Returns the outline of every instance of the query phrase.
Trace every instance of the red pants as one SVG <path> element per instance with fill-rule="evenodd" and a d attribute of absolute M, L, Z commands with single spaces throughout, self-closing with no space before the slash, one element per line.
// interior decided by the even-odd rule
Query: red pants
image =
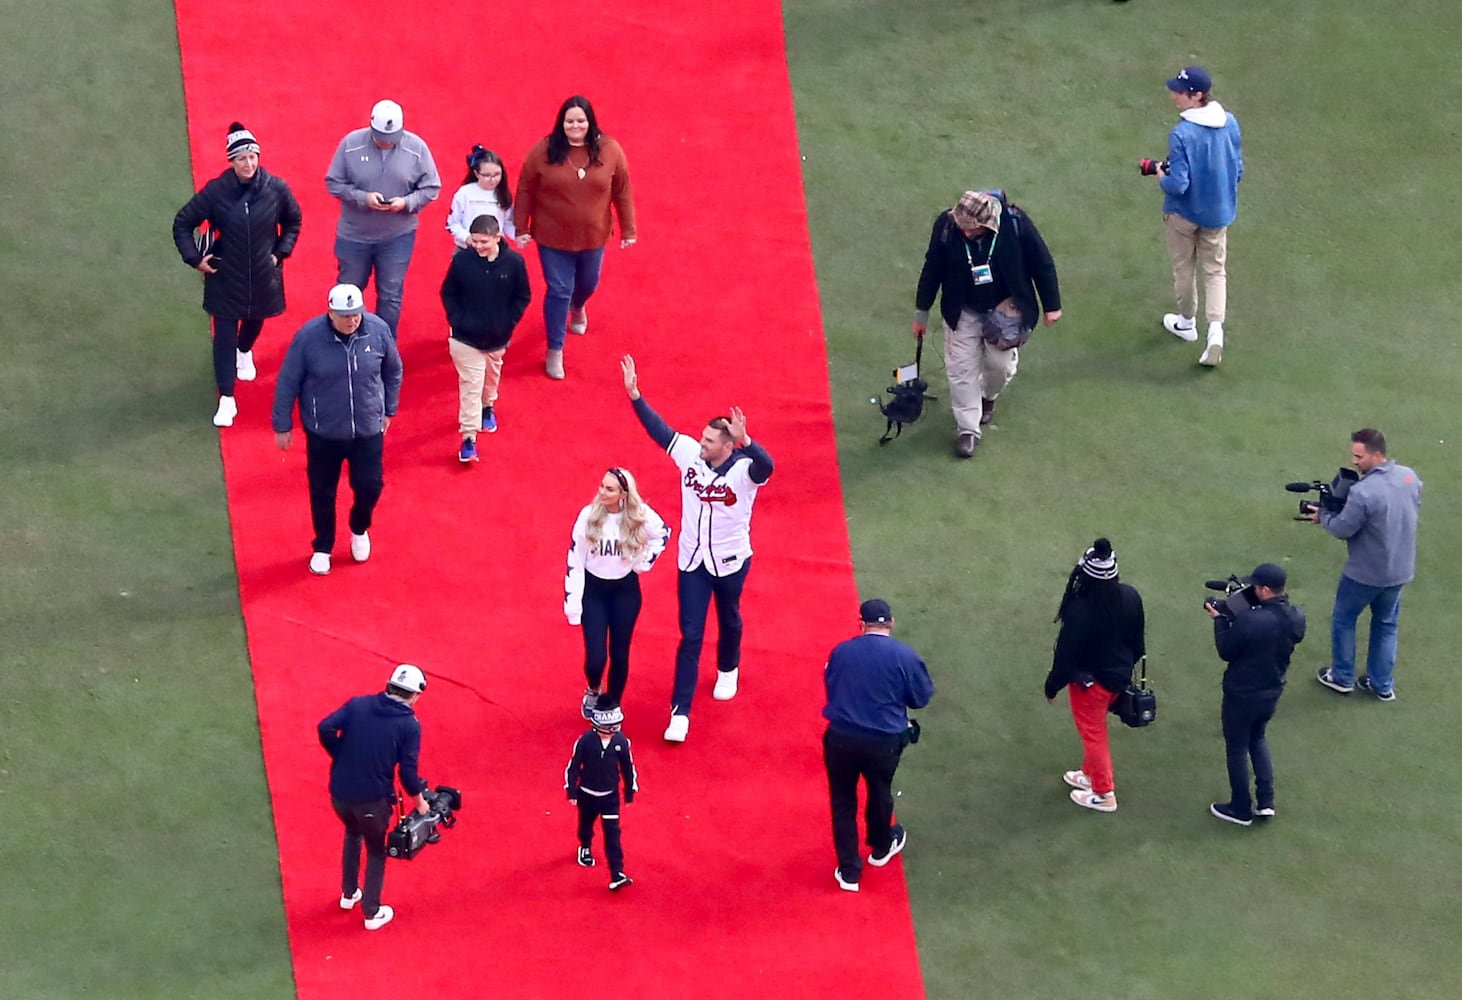
<path fill-rule="evenodd" d="M 1108 742 L 1107 715 L 1116 695 L 1097 684 L 1087 687 L 1074 682 L 1067 689 L 1074 722 L 1083 745 L 1083 771 L 1091 781 L 1094 794 L 1104 795 L 1114 791 L 1114 778 Z"/>

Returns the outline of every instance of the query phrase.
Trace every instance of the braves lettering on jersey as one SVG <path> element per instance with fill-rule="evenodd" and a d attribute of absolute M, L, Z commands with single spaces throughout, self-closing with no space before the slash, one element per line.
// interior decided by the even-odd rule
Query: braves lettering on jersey
<path fill-rule="evenodd" d="M 682 524 L 678 552 L 678 569 L 689 572 L 703 565 L 713 577 L 735 574 L 752 555 L 749 530 L 754 504 L 760 485 L 751 478 L 752 459 L 742 453 L 736 453 L 724 474 L 719 474 L 700 457 L 700 444 L 694 439 L 676 432 L 666 451 L 681 470 Z"/>

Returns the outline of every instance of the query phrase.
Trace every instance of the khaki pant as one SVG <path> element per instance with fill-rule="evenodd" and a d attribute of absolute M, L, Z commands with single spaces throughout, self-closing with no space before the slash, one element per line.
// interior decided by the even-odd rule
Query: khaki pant
<path fill-rule="evenodd" d="M 978 439 L 981 434 L 982 399 L 994 400 L 1016 375 L 1019 357 L 1019 347 L 1001 351 L 984 341 L 984 326 L 979 315 L 967 309 L 961 314 L 957 328 L 944 327 L 944 356 L 950 390 L 951 405 L 958 431 L 972 434 Z"/>
<path fill-rule="evenodd" d="M 1197 280 L 1199 269 L 1203 275 L 1205 314 L 1208 322 L 1224 322 L 1226 310 L 1226 246 L 1227 228 L 1202 228 L 1174 212 L 1164 214 L 1164 230 L 1172 268 L 1174 293 L 1178 314 L 1196 319 L 1198 292 Z"/>
<path fill-rule="evenodd" d="M 465 437 L 474 437 L 481 431 L 482 410 L 496 404 L 505 348 L 489 352 L 480 350 L 452 338 L 448 340 L 450 352 L 459 377 L 459 433 Z"/>

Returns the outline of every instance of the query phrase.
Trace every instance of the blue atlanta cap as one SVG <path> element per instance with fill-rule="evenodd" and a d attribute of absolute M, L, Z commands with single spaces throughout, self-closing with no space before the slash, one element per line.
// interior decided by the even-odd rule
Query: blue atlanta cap
<path fill-rule="evenodd" d="M 1168 89 L 1176 93 L 1210 93 L 1212 88 L 1212 79 L 1206 70 L 1198 66 L 1190 66 L 1183 69 L 1174 77 L 1166 81 Z"/>

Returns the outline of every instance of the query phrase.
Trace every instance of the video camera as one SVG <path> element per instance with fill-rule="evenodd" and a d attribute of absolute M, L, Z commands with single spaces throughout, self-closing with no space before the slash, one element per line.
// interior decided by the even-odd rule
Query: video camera
<path fill-rule="evenodd" d="M 1252 585 L 1246 584 L 1236 576 L 1230 575 L 1227 579 L 1203 581 L 1206 589 L 1223 593 L 1224 598 L 1212 598 L 1205 601 L 1205 607 L 1210 607 L 1226 618 L 1237 618 L 1259 606 L 1260 602 Z"/>
<path fill-rule="evenodd" d="M 387 839 L 387 853 L 389 857 L 411 859 L 426 845 L 440 840 L 439 826 L 447 828 L 454 827 L 456 820 L 454 813 L 462 807 L 461 794 L 458 789 L 440 784 L 435 790 L 422 793 L 430 809 L 425 815 L 413 811 L 402 817 Z"/>
<path fill-rule="evenodd" d="M 1318 501 L 1301 499 L 1298 503 L 1298 513 L 1294 519 L 1298 521 L 1309 520 L 1311 515 L 1322 509 L 1330 513 L 1339 513 L 1345 506 L 1350 489 L 1359 479 L 1359 474 L 1348 468 L 1340 468 L 1333 480 L 1328 483 L 1317 480 L 1309 482 L 1299 481 L 1286 483 L 1285 490 L 1292 493 L 1318 492 L 1319 497 Z"/>

